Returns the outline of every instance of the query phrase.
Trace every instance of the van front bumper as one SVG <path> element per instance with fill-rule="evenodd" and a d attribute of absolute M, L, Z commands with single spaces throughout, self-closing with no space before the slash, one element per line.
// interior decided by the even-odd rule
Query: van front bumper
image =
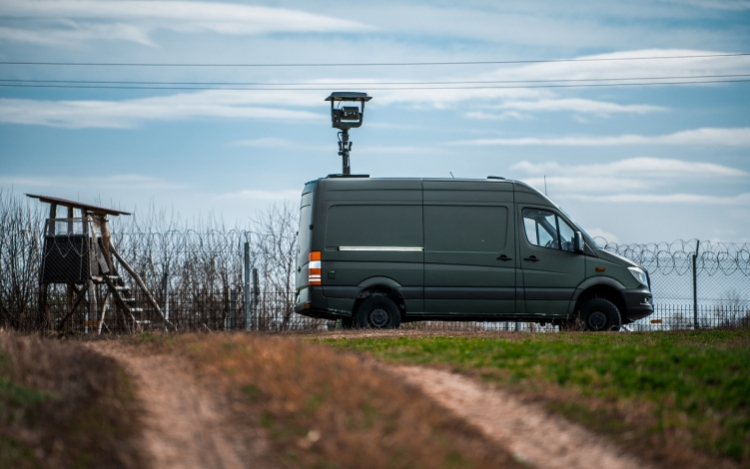
<path fill-rule="evenodd" d="M 622 318 L 624 323 L 630 323 L 648 316 L 654 312 L 653 301 L 653 297 L 651 291 L 646 287 L 638 289 L 626 290 L 623 293 L 625 298 L 627 309 L 626 317 Z"/>

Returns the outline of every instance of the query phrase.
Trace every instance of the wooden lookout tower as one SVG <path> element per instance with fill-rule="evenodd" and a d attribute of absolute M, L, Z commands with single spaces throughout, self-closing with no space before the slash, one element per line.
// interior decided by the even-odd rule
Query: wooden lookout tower
<path fill-rule="evenodd" d="M 75 318 L 85 331 L 94 331 L 101 333 L 103 327 L 111 331 L 138 331 L 156 326 L 160 328 L 173 327 L 166 318 L 143 281 L 136 272 L 120 255 L 113 246 L 108 225 L 108 216 L 131 215 L 129 213 L 58 198 L 38 195 L 25 194 L 50 205 L 50 211 L 44 227 L 44 246 L 39 278 L 40 286 L 38 325 L 39 330 L 63 330 L 70 319 Z M 125 271 L 141 292 L 147 307 L 139 306 L 136 301 L 136 288 L 131 288 L 119 272 L 120 268 Z M 50 298 L 50 285 L 66 284 L 65 298 Z M 63 316 L 51 317 L 50 301 L 66 303 Z M 60 207 L 67 208 L 64 218 L 56 216 Z"/>

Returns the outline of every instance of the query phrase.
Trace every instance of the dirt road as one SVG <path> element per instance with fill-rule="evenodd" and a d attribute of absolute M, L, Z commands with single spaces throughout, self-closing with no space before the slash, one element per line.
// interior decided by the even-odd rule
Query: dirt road
<path fill-rule="evenodd" d="M 519 459 L 527 462 L 538 468 L 559 469 L 585 468 L 596 469 L 645 469 L 650 467 L 630 456 L 623 454 L 610 443 L 587 430 L 558 417 L 550 415 L 538 406 L 525 403 L 508 393 L 488 387 L 469 378 L 445 371 L 413 366 L 392 368 L 408 382 L 419 387 L 426 395 L 480 429 L 485 435 L 507 448 Z"/>
<path fill-rule="evenodd" d="M 143 444 L 155 468 L 227 468 L 242 467 L 267 468 L 276 466 L 269 446 L 261 430 L 242 425 L 232 418 L 231 409 L 226 396 L 196 379 L 188 362 L 175 357 L 160 355 L 139 356 L 133 349 L 113 341 L 104 341 L 89 344 L 98 352 L 117 359 L 134 380 L 138 394 L 146 412 Z M 523 402 L 509 393 L 488 387 L 467 377 L 444 371 L 420 367 L 396 367 L 381 364 L 383 372 L 393 373 L 419 389 L 429 398 L 482 431 L 488 438 L 507 448 L 519 459 L 534 467 L 554 469 L 596 468 L 621 469 L 644 469 L 648 466 L 628 455 L 624 455 L 610 443 L 586 430 L 559 417 L 552 416 L 537 406 Z"/>
<path fill-rule="evenodd" d="M 241 425 L 232 417 L 229 402 L 224 394 L 207 388 L 190 373 L 191 369 L 187 362 L 174 357 L 159 355 L 141 356 L 135 350 L 112 341 L 101 341 L 88 344 L 97 352 L 114 358 L 119 361 L 134 381 L 145 412 L 143 439 L 144 448 L 155 469 L 221 468 L 234 468 L 251 467 L 261 469 L 275 467 L 269 454 L 268 444 L 260 430 Z"/>

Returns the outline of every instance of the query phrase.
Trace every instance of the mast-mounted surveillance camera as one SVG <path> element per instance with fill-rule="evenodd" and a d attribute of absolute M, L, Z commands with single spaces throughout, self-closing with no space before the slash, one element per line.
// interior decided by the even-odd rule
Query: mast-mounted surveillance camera
<path fill-rule="evenodd" d="M 331 102 L 331 111 L 332 127 L 339 129 L 338 135 L 339 151 L 339 155 L 342 156 L 343 175 L 350 175 L 350 162 L 349 155 L 352 144 L 349 140 L 348 129 L 362 126 L 365 103 L 371 99 L 366 93 L 352 92 L 334 92 L 325 100 Z M 345 103 L 354 103 L 354 106 L 341 106 Z"/>

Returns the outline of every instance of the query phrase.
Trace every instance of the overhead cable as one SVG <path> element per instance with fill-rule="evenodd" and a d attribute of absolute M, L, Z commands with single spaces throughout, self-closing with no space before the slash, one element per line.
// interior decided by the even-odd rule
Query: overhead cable
<path fill-rule="evenodd" d="M 703 58 L 737 57 L 750 56 L 750 53 L 729 53 L 727 54 L 714 54 L 638 57 L 599 57 L 571 59 L 523 60 L 476 61 L 434 62 L 402 62 L 358 63 L 144 63 L 68 62 L 22 61 L 0 61 L 0 65 L 27 65 L 50 66 L 105 66 L 128 67 L 349 67 L 406 66 L 430 66 L 453 65 L 492 65 L 546 63 L 575 62 L 596 62 L 642 60 L 671 60 Z"/>
<path fill-rule="evenodd" d="M 530 83 L 586 82 L 617 81 L 652 80 L 699 79 L 714 78 L 733 78 L 750 77 L 750 74 L 731 74 L 729 75 L 704 75 L 682 76 L 650 77 L 623 77 L 601 78 L 561 79 L 529 80 L 500 80 L 478 81 L 438 81 L 384 82 L 373 81 L 365 82 L 361 81 L 357 82 L 176 82 L 154 81 L 130 81 L 120 80 L 116 81 L 96 80 L 49 80 L 27 79 L 0 79 L 0 83 L 20 83 L 72 84 L 133 85 L 176 85 L 225 86 L 345 86 L 352 85 L 356 86 L 403 85 L 458 85 L 481 84 L 507 84 Z"/>
<path fill-rule="evenodd" d="M 366 86 L 367 90 L 377 90 L 381 91 L 396 90 L 451 90 L 496 89 L 522 89 L 545 88 L 575 88 L 598 87 L 653 86 L 682 85 L 707 84 L 736 83 L 750 82 L 750 79 L 737 79 L 735 80 L 709 80 L 670 82 L 606 83 L 548 85 L 510 86 L 457 86 L 447 87 L 443 86 L 433 87 L 398 86 L 390 87 Z M 285 88 L 261 87 L 247 88 L 184 86 L 177 87 L 171 86 L 114 86 L 106 85 L 100 86 L 80 85 L 23 84 L 0 83 L 0 87 L 13 88 L 51 88 L 74 89 L 118 89 L 141 90 L 204 90 L 255 91 L 329 91 L 335 89 L 337 85 L 331 85 L 327 87 Z"/>

